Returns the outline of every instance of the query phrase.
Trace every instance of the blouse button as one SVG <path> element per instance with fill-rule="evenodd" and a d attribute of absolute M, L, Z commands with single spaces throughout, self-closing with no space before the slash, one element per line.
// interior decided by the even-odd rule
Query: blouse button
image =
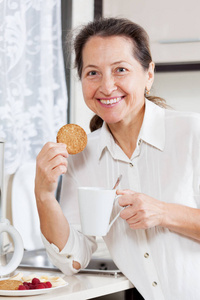
<path fill-rule="evenodd" d="M 152 284 L 152 286 L 156 287 L 157 286 L 157 282 L 154 281 Z"/>
<path fill-rule="evenodd" d="M 141 142 L 141 138 L 138 142 L 138 146 L 140 146 Z"/>
<path fill-rule="evenodd" d="M 130 167 L 133 167 L 133 163 L 129 163 Z"/>
<path fill-rule="evenodd" d="M 149 256 L 149 253 L 145 253 L 144 256 L 146 258 L 150 257 Z"/>

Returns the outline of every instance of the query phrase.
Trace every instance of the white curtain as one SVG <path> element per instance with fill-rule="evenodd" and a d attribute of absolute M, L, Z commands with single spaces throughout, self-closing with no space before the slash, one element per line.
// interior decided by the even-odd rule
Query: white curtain
<path fill-rule="evenodd" d="M 66 123 L 67 101 L 67 96 L 62 49 L 61 30 L 61 5 L 60 0 L 0 0 L 0 138 L 6 139 L 5 150 L 5 167 L 6 173 L 10 174 L 15 172 L 19 166 L 27 162 L 34 161 L 38 153 L 46 142 L 56 140 L 56 133 L 60 127 Z"/>

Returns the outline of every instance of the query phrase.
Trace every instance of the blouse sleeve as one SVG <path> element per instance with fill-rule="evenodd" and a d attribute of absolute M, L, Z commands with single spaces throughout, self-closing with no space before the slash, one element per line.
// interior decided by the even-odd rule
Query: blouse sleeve
<path fill-rule="evenodd" d="M 63 273 L 67 275 L 71 275 L 78 272 L 78 270 L 73 268 L 73 261 L 76 261 L 80 263 L 82 269 L 86 267 L 91 259 L 92 253 L 94 253 L 97 248 L 96 238 L 83 235 L 81 231 L 79 214 L 78 199 L 77 187 L 79 186 L 81 180 L 80 176 L 77 177 L 73 168 L 73 163 L 69 163 L 67 172 L 62 178 L 62 185 L 61 192 L 60 203 L 62 210 L 70 225 L 70 233 L 69 238 L 64 248 L 60 252 L 57 246 L 48 242 L 42 234 L 43 242 L 46 248 L 49 257 L 53 264 L 59 268 Z"/>

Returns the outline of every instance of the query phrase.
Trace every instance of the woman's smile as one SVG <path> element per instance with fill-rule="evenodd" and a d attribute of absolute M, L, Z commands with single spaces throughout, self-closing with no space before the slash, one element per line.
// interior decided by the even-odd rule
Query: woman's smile
<path fill-rule="evenodd" d="M 105 106 L 111 106 L 109 107 L 113 106 L 121 101 L 125 96 L 121 96 L 119 97 L 115 97 L 111 98 L 113 97 L 107 98 L 103 98 L 97 100 L 101 101 L 99 102 Z"/>

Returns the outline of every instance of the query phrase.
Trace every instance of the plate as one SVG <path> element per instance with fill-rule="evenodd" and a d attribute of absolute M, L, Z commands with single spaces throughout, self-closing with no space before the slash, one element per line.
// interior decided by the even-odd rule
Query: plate
<path fill-rule="evenodd" d="M 60 286 L 49 288 L 41 289 L 25 290 L 0 290 L 0 296 L 27 296 L 38 295 L 48 293 L 66 286 L 68 285 L 68 282 L 66 282 L 66 284 Z"/>

